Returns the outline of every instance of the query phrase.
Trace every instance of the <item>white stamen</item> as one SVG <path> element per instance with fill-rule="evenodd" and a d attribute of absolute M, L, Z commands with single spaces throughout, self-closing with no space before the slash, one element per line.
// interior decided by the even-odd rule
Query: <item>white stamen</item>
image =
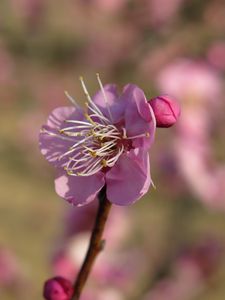
<path fill-rule="evenodd" d="M 62 132 L 75 129 L 82 128 L 86 128 L 86 126 L 82 125 L 80 126 L 72 126 L 63 128 L 59 130 L 60 133 L 64 133 Z"/>
<path fill-rule="evenodd" d="M 116 146 L 116 144 L 113 140 L 112 142 L 110 142 L 106 145 L 105 145 L 96 152 L 97 154 L 97 155 L 106 150 L 108 150 Z"/>
<path fill-rule="evenodd" d="M 94 138 L 92 136 L 88 136 L 86 137 L 73 145 L 71 148 L 75 149 L 75 148 L 83 143 L 84 143 L 89 139 Z"/>
<path fill-rule="evenodd" d="M 108 166 L 112 167 L 118 159 L 123 152 L 124 151 L 124 147 L 122 144 L 122 146 L 119 150 L 117 154 L 118 155 L 116 155 L 110 159 L 106 161 Z"/>
<path fill-rule="evenodd" d="M 42 128 L 41 131 L 41 133 L 47 133 L 48 135 L 57 137 L 63 140 L 70 141 L 70 142 L 74 142 L 74 139 L 67 137 L 60 135 L 62 134 L 57 134 L 48 130 L 44 128 Z"/>
<path fill-rule="evenodd" d="M 123 126 L 122 130 L 123 132 L 123 138 L 127 138 L 126 130 Z"/>
<path fill-rule="evenodd" d="M 81 121 L 75 120 L 67 120 L 63 121 L 66 123 L 70 123 L 81 124 L 86 125 L 88 127 L 93 127 L 91 126 L 93 125 L 88 122 Z"/>
<path fill-rule="evenodd" d="M 99 73 L 96 74 L 98 82 L 102 92 L 105 103 L 110 117 L 111 122 L 113 122 L 113 118 L 111 113 L 109 104 L 105 91 L 100 78 Z"/>
<path fill-rule="evenodd" d="M 109 124 L 110 121 L 104 116 L 103 115 L 99 115 L 95 112 L 96 113 L 88 115 L 92 118 L 95 117 L 96 117 L 108 124 Z"/>
<path fill-rule="evenodd" d="M 76 108 L 79 108 L 79 106 L 74 98 L 66 91 L 64 91 L 64 92 L 66 96 Z"/>
<path fill-rule="evenodd" d="M 157 189 L 152 179 L 151 178 L 151 183 L 153 188 L 156 190 Z"/>
<path fill-rule="evenodd" d="M 150 137 L 150 134 L 147 132 L 145 132 L 145 133 L 134 136 L 130 136 L 125 138 L 126 139 L 131 139 L 145 137 Z"/>
<path fill-rule="evenodd" d="M 84 93 L 86 96 L 88 101 L 92 106 L 97 114 L 103 116 L 102 112 L 100 110 L 95 104 L 90 96 L 86 87 L 82 76 L 80 78 L 81 83 Z"/>
<path fill-rule="evenodd" d="M 82 171 L 80 175 L 82 174 L 86 174 L 89 175 L 89 172 L 93 171 L 94 168 L 98 165 L 99 165 L 99 162 L 101 165 L 101 160 L 103 159 L 99 158 L 96 160 L 94 160 L 94 163 L 90 165 L 85 169 Z"/>

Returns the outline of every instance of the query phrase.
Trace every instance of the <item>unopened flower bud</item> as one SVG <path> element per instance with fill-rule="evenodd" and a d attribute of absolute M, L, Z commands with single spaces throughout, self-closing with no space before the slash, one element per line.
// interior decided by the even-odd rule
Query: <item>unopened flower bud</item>
<path fill-rule="evenodd" d="M 155 98 L 149 100 L 148 102 L 152 108 L 155 115 L 156 121 L 156 126 L 159 127 L 166 128 L 171 126 L 175 124 L 180 114 L 180 106 L 176 100 L 166 95 L 162 95 L 164 96 L 159 96 Z"/>
<path fill-rule="evenodd" d="M 62 277 L 58 276 L 45 281 L 43 295 L 46 300 L 70 300 L 72 299 L 73 291 L 73 287 L 70 281 Z"/>

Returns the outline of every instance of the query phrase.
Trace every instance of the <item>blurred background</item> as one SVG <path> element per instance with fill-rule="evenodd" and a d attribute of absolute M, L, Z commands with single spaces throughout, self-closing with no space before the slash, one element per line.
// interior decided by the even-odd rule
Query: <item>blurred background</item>
<path fill-rule="evenodd" d="M 44 280 L 53 275 L 62 275 L 71 279 L 75 276 L 83 257 L 96 207 L 95 203 L 79 209 L 74 208 L 56 195 L 53 182 L 55 171 L 42 157 L 38 148 L 38 132 L 53 107 L 70 105 L 64 94 L 67 89 L 81 104 L 84 100 L 78 77 L 82 74 L 92 96 L 98 89 L 95 73 L 99 72 L 104 83 L 113 82 L 121 87 L 131 81 L 143 89 L 148 99 L 161 94 L 169 94 L 177 98 L 182 108 L 182 115 L 178 123 L 171 129 L 158 129 L 155 143 L 151 150 L 151 174 L 157 189 L 151 189 L 147 196 L 129 208 L 114 207 L 106 229 L 107 247 L 97 262 L 82 300 L 192 300 L 225 300 L 225 144 L 224 139 L 225 117 L 224 77 L 225 73 L 225 5 L 223 0 L 76 0 L 65 1 L 45 0 L 1 0 L 0 5 L 0 159 L 0 299 L 35 300 L 42 299 L 42 288 Z"/>

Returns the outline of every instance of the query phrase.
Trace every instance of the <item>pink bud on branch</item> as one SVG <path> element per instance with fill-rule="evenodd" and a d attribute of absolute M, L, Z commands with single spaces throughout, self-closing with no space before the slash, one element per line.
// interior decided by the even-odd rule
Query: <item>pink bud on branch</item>
<path fill-rule="evenodd" d="M 72 299 L 73 291 L 74 290 L 72 285 L 70 281 L 62 277 L 58 276 L 50 279 L 45 282 L 44 287 L 43 295 L 46 300 L 70 300 Z"/>
<path fill-rule="evenodd" d="M 162 95 L 164 96 L 159 96 L 149 100 L 148 102 L 152 109 L 155 115 L 156 121 L 156 126 L 158 127 L 165 128 L 170 127 L 175 124 L 177 120 L 180 115 L 180 106 L 176 100 L 166 95 Z"/>

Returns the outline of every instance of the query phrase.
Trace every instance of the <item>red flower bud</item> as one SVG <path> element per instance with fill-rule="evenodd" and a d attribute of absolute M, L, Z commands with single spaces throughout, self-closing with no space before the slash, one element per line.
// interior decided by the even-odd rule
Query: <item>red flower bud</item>
<path fill-rule="evenodd" d="M 159 96 L 155 98 L 149 100 L 148 102 L 152 108 L 155 115 L 156 121 L 156 126 L 159 127 L 166 128 L 171 126 L 175 124 L 177 120 L 180 115 L 180 106 L 176 100 L 166 95 L 162 95 L 164 96 Z"/>
<path fill-rule="evenodd" d="M 43 295 L 46 300 L 71 300 L 73 293 L 73 287 L 70 281 L 62 277 L 58 276 L 45 281 Z"/>

